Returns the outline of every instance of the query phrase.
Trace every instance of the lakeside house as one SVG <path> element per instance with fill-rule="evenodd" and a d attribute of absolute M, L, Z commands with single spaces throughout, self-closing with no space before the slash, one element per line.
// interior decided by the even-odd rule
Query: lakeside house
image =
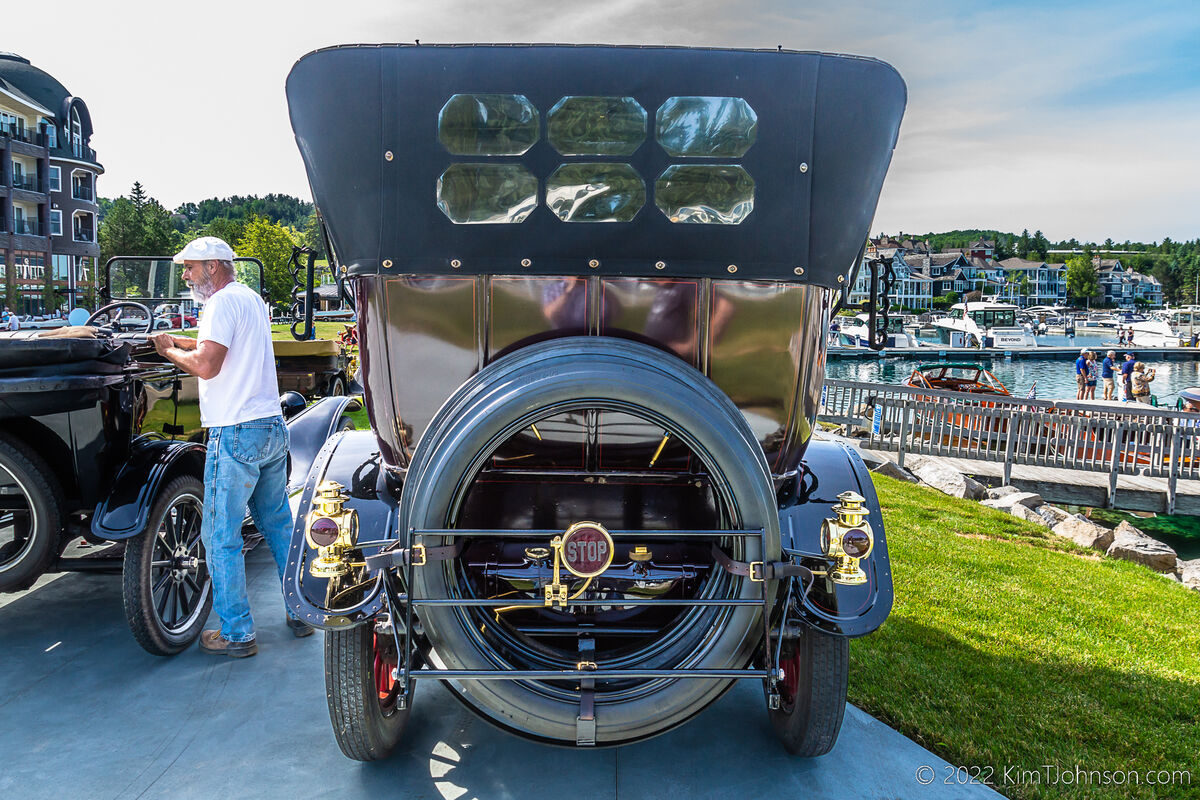
<path fill-rule="evenodd" d="M 882 236 L 868 241 L 864 254 L 864 266 L 849 294 L 849 303 L 858 304 L 866 301 L 869 288 L 869 270 L 865 268 L 866 259 L 891 257 L 896 280 L 892 294 L 895 303 L 913 310 L 930 310 L 936 301 L 950 293 L 961 296 L 967 292 L 979 291 L 1022 307 L 1065 304 L 1067 300 L 1065 264 L 1015 258 L 996 260 L 994 241 L 980 239 L 963 248 L 949 248 L 935 253 L 927 241 L 903 240 Z M 1138 304 L 1162 306 L 1162 287 L 1157 278 L 1125 268 L 1119 260 L 1096 257 L 1093 261 L 1104 303 L 1121 308 L 1131 308 Z"/>

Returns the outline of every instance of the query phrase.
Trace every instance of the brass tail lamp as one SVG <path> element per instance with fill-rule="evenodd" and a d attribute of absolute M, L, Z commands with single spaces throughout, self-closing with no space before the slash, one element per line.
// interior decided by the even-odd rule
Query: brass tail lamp
<path fill-rule="evenodd" d="M 867 578 L 859 563 L 871 553 L 875 543 L 870 523 L 864 519 L 870 512 L 865 507 L 866 498 L 852 491 L 845 491 L 838 495 L 839 504 L 832 507 L 837 517 L 824 519 L 822 526 L 821 541 L 825 555 L 834 560 L 834 566 L 826 575 L 837 584 L 860 585 L 866 583 Z"/>
<path fill-rule="evenodd" d="M 358 533 L 357 511 L 343 506 L 348 497 L 340 483 L 326 480 L 319 484 L 315 492 L 315 508 L 309 512 L 306 524 L 306 540 L 309 545 L 317 549 L 318 555 L 310 564 L 309 570 L 314 578 L 338 578 L 348 573 L 352 569 L 351 553 L 354 549 Z"/>

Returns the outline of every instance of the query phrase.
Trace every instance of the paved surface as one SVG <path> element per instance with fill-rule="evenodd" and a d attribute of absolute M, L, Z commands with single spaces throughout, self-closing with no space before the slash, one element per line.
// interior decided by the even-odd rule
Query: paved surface
<path fill-rule="evenodd" d="M 344 759 L 333 740 L 324 697 L 321 634 L 295 641 L 286 630 L 277 581 L 265 549 L 250 554 L 251 599 L 258 618 L 259 655 L 245 660 L 211 657 L 194 648 L 171 660 L 148 655 L 132 641 L 122 614 L 118 576 L 66 575 L 0 608 L 0 798 L 362 798 L 616 798 L 949 798 L 999 797 L 982 786 L 943 785 L 946 763 L 855 708 L 849 708 L 838 745 L 830 755 L 814 760 L 792 759 L 778 746 L 767 721 L 760 687 L 744 682 L 690 724 L 650 741 L 617 749 L 573 751 L 534 744 L 502 733 L 471 714 L 439 685 L 424 683 L 419 688 L 405 739 L 389 761 L 366 765 Z M 915 774 L 922 765 L 933 767 L 934 785 L 919 785 Z"/>

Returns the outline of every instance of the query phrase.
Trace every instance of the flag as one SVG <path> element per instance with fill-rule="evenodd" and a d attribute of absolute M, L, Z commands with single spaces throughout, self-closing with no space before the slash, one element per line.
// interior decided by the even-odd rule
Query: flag
<path fill-rule="evenodd" d="M 1037 381 L 1035 380 L 1030 389 L 1027 395 L 1027 399 L 1036 399 L 1036 393 Z"/>

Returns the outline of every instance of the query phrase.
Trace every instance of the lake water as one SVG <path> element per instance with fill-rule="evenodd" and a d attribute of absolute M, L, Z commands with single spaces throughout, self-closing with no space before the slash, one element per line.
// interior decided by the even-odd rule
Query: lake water
<path fill-rule="evenodd" d="M 1035 380 L 1038 399 L 1074 399 L 1076 390 L 1073 359 L 1052 358 L 980 358 L 978 362 L 988 369 L 1016 396 L 1024 398 Z M 1127 519 L 1138 528 L 1173 547 L 1182 560 L 1200 558 L 1200 517 L 1159 515 L 1151 518 L 1139 518 L 1120 512 L 1098 510 L 1092 513 L 1097 521 L 1114 527 L 1122 519 Z M 917 364 L 939 361 L 936 349 L 926 354 L 910 357 L 828 359 L 825 372 L 828 378 L 900 385 L 904 383 Z M 1136 351 L 1138 358 L 1157 371 L 1152 387 L 1160 405 L 1174 408 L 1179 389 L 1200 386 L 1200 360 L 1156 360 L 1153 348 Z M 1119 357 L 1124 351 L 1113 343 L 1113 335 L 1079 335 L 1073 338 L 1062 336 L 1038 336 L 1039 345 L 1050 347 L 1089 347 L 1101 356 L 1109 349 L 1117 350 Z M 1097 386 L 1098 396 L 1103 397 L 1103 383 Z"/>
<path fill-rule="evenodd" d="M 1074 399 L 1076 390 L 1073 360 L 1060 358 L 1023 358 L 992 357 L 979 359 L 978 363 L 989 369 L 1014 396 L 1025 397 L 1036 380 L 1038 399 Z M 921 355 L 879 358 L 829 358 L 826 367 L 826 377 L 836 379 L 895 384 L 903 384 L 917 364 L 939 361 L 936 349 Z M 1157 371 L 1152 387 L 1160 405 L 1174 408 L 1179 389 L 1200 386 L 1200 360 L 1163 360 L 1156 358 L 1153 348 L 1136 351 L 1139 359 Z M 1112 344 L 1113 336 L 1090 336 L 1081 334 L 1073 338 L 1062 336 L 1039 336 L 1039 345 L 1058 347 L 1068 346 L 1094 349 L 1101 358 L 1108 349 L 1117 350 L 1119 359 L 1124 350 Z M 1097 396 L 1103 397 L 1103 383 L 1097 386 Z"/>

